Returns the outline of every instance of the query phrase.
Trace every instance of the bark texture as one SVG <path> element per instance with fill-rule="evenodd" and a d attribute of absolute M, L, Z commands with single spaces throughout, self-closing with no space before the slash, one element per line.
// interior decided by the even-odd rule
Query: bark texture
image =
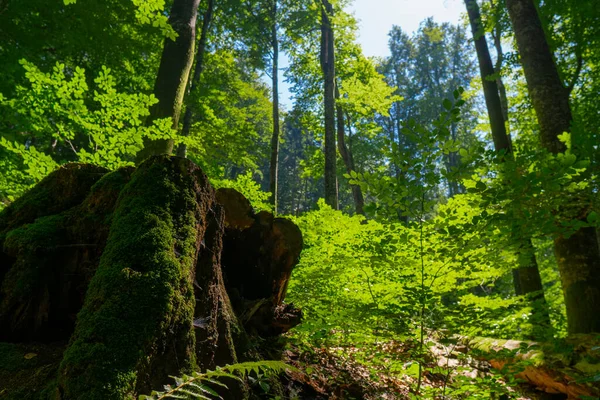
<path fill-rule="evenodd" d="M 345 138 L 345 132 L 344 113 L 342 107 L 337 102 L 340 96 L 339 90 L 336 84 L 335 92 L 336 102 L 337 137 L 338 149 L 342 158 L 348 174 L 356 170 L 351 149 L 346 145 Z M 364 210 L 364 198 L 360 186 L 356 185 L 351 185 L 356 214 L 365 215 Z"/>
<path fill-rule="evenodd" d="M 513 26 L 530 96 L 540 125 L 540 137 L 542 145 L 554 155 L 566 151 L 566 146 L 558 139 L 558 135 L 569 131 L 572 117 L 569 101 L 569 92 L 561 81 L 536 8 L 532 0 L 507 0 L 506 3 Z M 567 311 L 569 333 L 579 333 L 600 332 L 600 315 L 597 311 L 600 307 L 600 250 L 596 230 L 592 228 L 583 228 L 570 235 L 564 233 L 556 235 L 554 242 L 555 253 L 559 267 Z M 576 219 L 586 220 L 587 210 L 578 210 Z M 573 199 L 573 203 L 581 203 L 580 199 Z"/>
<path fill-rule="evenodd" d="M 496 151 L 504 150 L 508 154 L 511 150 L 510 141 L 509 141 L 502 111 L 502 105 L 496 80 L 490 79 L 495 73 L 485 36 L 482 24 L 478 5 L 476 0 L 465 0 L 468 15 L 476 49 L 480 70 L 485 100 L 489 117 L 493 140 Z"/>
<path fill-rule="evenodd" d="M 11 399 L 23 398 L 23 393 L 57 393 L 54 397 L 62 399 L 114 399 L 133 398 L 169 383 L 169 377 L 191 369 L 207 369 L 260 357 L 260 336 L 277 336 L 301 322 L 301 311 L 283 303 L 289 278 L 302 248 L 302 237 L 298 228 L 290 221 L 274 217 L 266 212 L 255 214 L 247 200 L 238 191 L 221 189 L 218 196 L 200 169 L 190 161 L 179 157 L 158 156 L 149 158 L 136 169 L 126 168 L 110 173 L 95 167 L 74 164 L 58 170 L 0 214 L 3 247 L 0 256 L 2 271 L 0 298 L 0 340 L 31 346 L 31 341 L 43 341 L 52 346 L 54 357 L 43 373 L 48 379 L 35 389 L 25 380 L 17 390 L 0 381 L 0 393 Z M 239 399 L 248 394 L 238 386 L 234 391 L 223 393 L 224 397 Z M 0 364 L 0 375 L 13 385 L 19 385 L 19 370 L 5 378 Z"/>
<path fill-rule="evenodd" d="M 507 113 L 500 94 L 502 89 L 497 85 L 501 78 L 491 79 L 499 71 L 494 68 L 482 25 L 479 7 L 476 0 L 465 0 L 466 6 L 477 53 L 484 93 L 492 134 L 495 151 L 505 151 L 505 159 L 513 160 L 511 141 L 506 128 Z M 537 261 L 534 254 L 531 237 L 518 239 L 520 243 L 519 250 L 527 255 L 519 259 L 528 260 L 512 270 L 515 293 L 519 295 L 528 295 L 533 294 L 531 299 L 534 303 L 538 321 L 546 327 L 550 325 L 549 315 L 545 298 Z"/>
<path fill-rule="evenodd" d="M 271 17 L 272 21 L 271 32 L 271 41 L 273 53 L 272 56 L 272 90 L 273 102 L 272 107 L 273 125 L 273 129 L 271 141 L 271 154 L 270 165 L 269 190 L 272 194 L 271 201 L 274 207 L 275 214 L 277 214 L 278 208 L 278 161 L 279 145 L 280 127 L 278 81 L 278 70 L 279 48 L 277 19 L 278 15 L 277 4 L 278 0 L 272 0 L 272 6 Z"/>
<path fill-rule="evenodd" d="M 321 48 L 320 59 L 324 82 L 324 90 L 325 150 L 325 202 L 334 209 L 338 209 L 338 199 L 336 169 L 336 137 L 335 114 L 335 72 L 334 35 L 330 17 L 333 13 L 333 8 L 331 4 L 328 0 L 321 0 Z"/>
<path fill-rule="evenodd" d="M 211 24 L 214 11 L 214 0 L 208 0 L 207 8 L 203 16 L 201 34 L 197 47 L 195 61 L 194 73 L 189 85 L 188 94 L 190 97 L 197 92 L 200 81 L 201 74 L 204 69 L 204 57 L 206 49 L 209 28 Z M 184 116 L 181 134 L 184 137 L 188 137 L 190 134 L 194 111 L 192 103 L 194 101 L 188 101 Z M 185 143 L 181 143 L 177 150 L 177 156 L 184 158 L 187 156 L 187 147 Z"/>
<path fill-rule="evenodd" d="M 179 125 L 179 119 L 190 71 L 194 60 L 194 50 L 197 13 L 200 0 L 175 0 L 170 11 L 169 22 L 178 36 L 174 41 L 168 38 L 165 39 L 161 60 L 154 88 L 154 94 L 159 102 L 151 108 L 147 123 L 152 123 L 155 119 L 166 118 L 171 118 L 173 129 L 177 130 Z M 138 164 L 151 155 L 164 154 L 170 155 L 173 150 L 174 143 L 172 139 L 149 140 L 145 139 L 143 149 L 137 154 L 136 159 Z"/>
<path fill-rule="evenodd" d="M 563 152 L 567 149 L 564 144 L 557 139 L 558 135 L 569 131 L 572 118 L 567 91 L 562 83 L 533 0 L 507 0 L 506 4 L 513 27 L 530 97 L 540 126 L 540 137 L 542 145 L 551 152 L 555 154 Z"/>

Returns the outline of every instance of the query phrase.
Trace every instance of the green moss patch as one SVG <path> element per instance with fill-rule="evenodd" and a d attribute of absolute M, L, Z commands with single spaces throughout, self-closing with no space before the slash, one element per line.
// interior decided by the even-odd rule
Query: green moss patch
<path fill-rule="evenodd" d="M 78 316 L 76 328 L 60 368 L 59 385 L 65 399 L 120 399 L 133 398 L 139 392 L 147 392 L 166 381 L 167 376 L 195 364 L 194 352 L 193 315 L 195 303 L 191 281 L 196 254 L 198 226 L 204 224 L 199 215 L 195 189 L 199 185 L 194 175 L 198 168 L 187 160 L 167 157 L 156 157 L 148 160 L 139 167 L 121 193 L 110 230 L 109 238 L 98 268 L 89 286 L 84 306 Z"/>

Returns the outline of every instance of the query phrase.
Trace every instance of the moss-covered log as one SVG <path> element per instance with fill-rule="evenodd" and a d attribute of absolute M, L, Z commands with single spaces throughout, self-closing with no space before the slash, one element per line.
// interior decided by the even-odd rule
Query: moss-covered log
<path fill-rule="evenodd" d="M 7 342 L 18 342 L 26 349 L 32 340 L 48 342 L 55 358 L 43 365 L 46 382 L 44 387 L 18 378 L 23 370 L 14 371 L 0 360 L 0 392 L 6 398 L 114 399 L 134 398 L 170 382 L 168 376 L 194 369 L 212 369 L 218 366 L 261 357 L 252 336 L 283 332 L 298 323 L 301 315 L 293 306 L 282 304 L 291 270 L 297 261 L 302 241 L 299 231 L 291 222 L 274 218 L 268 213 L 254 214 L 246 199 L 236 192 L 238 206 L 221 206 L 206 177 L 196 165 L 185 159 L 160 156 L 150 158 L 136 169 L 126 168 L 111 173 L 89 166 L 75 165 L 60 169 L 0 214 L 2 246 L 1 257 L 4 274 L 0 291 L 0 339 Z M 251 224 L 231 231 L 231 221 L 239 214 L 245 215 Z M 239 286 L 238 275 L 252 280 L 260 290 L 256 293 Z M 246 395 L 240 386 L 224 397 L 242 398 Z M 232 262 L 223 270 L 221 264 L 223 260 L 240 260 L 245 257 L 250 263 Z M 14 355 L 20 348 L 10 345 Z"/>

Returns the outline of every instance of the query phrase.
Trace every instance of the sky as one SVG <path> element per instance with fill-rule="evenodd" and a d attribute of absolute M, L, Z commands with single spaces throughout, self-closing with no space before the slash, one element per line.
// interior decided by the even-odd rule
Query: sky
<path fill-rule="evenodd" d="M 465 11 L 464 0 L 355 0 L 351 8 L 359 22 L 359 40 L 366 56 L 389 56 L 387 35 L 393 25 L 397 25 L 410 34 L 418 29 L 420 22 L 433 15 L 435 22 L 448 22 L 455 23 L 459 22 L 461 13 Z"/>
<path fill-rule="evenodd" d="M 393 25 L 397 25 L 410 34 L 418 29 L 420 22 L 433 15 L 435 22 L 450 22 L 455 24 L 459 22 L 461 13 L 465 11 L 464 0 L 355 0 L 350 9 L 359 21 L 359 31 L 358 40 L 362 47 L 365 55 L 381 57 L 389 56 L 388 43 L 388 33 Z M 287 83 L 283 81 L 282 71 L 280 71 L 280 101 L 283 107 L 289 110 L 292 108 L 293 101 L 290 97 Z M 283 55 L 279 67 L 286 68 L 288 61 Z"/>

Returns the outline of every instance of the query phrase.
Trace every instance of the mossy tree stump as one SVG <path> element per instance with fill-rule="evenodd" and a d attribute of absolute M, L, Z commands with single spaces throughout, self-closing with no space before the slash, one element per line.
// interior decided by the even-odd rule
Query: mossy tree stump
<path fill-rule="evenodd" d="M 240 193 L 230 191 L 220 197 L 225 206 L 221 206 L 207 178 L 196 165 L 186 159 L 160 156 L 150 158 L 136 169 L 126 168 L 111 173 L 92 166 L 75 164 L 59 169 L 0 214 L 0 340 L 8 342 L 62 342 L 66 344 L 54 381 L 40 393 L 58 399 L 116 399 L 133 398 L 169 382 L 168 376 L 198 368 L 205 369 L 258 357 L 257 350 L 248 345 L 253 336 L 278 335 L 300 322 L 301 311 L 283 303 L 291 270 L 297 262 L 302 246 L 300 230 L 290 222 L 262 213 L 256 215 Z M 244 284 L 249 278 L 259 291 L 249 291 Z M 234 221 L 240 213 L 246 217 L 245 224 L 236 225 Z M 227 198 L 235 198 L 243 206 L 233 207 Z"/>

